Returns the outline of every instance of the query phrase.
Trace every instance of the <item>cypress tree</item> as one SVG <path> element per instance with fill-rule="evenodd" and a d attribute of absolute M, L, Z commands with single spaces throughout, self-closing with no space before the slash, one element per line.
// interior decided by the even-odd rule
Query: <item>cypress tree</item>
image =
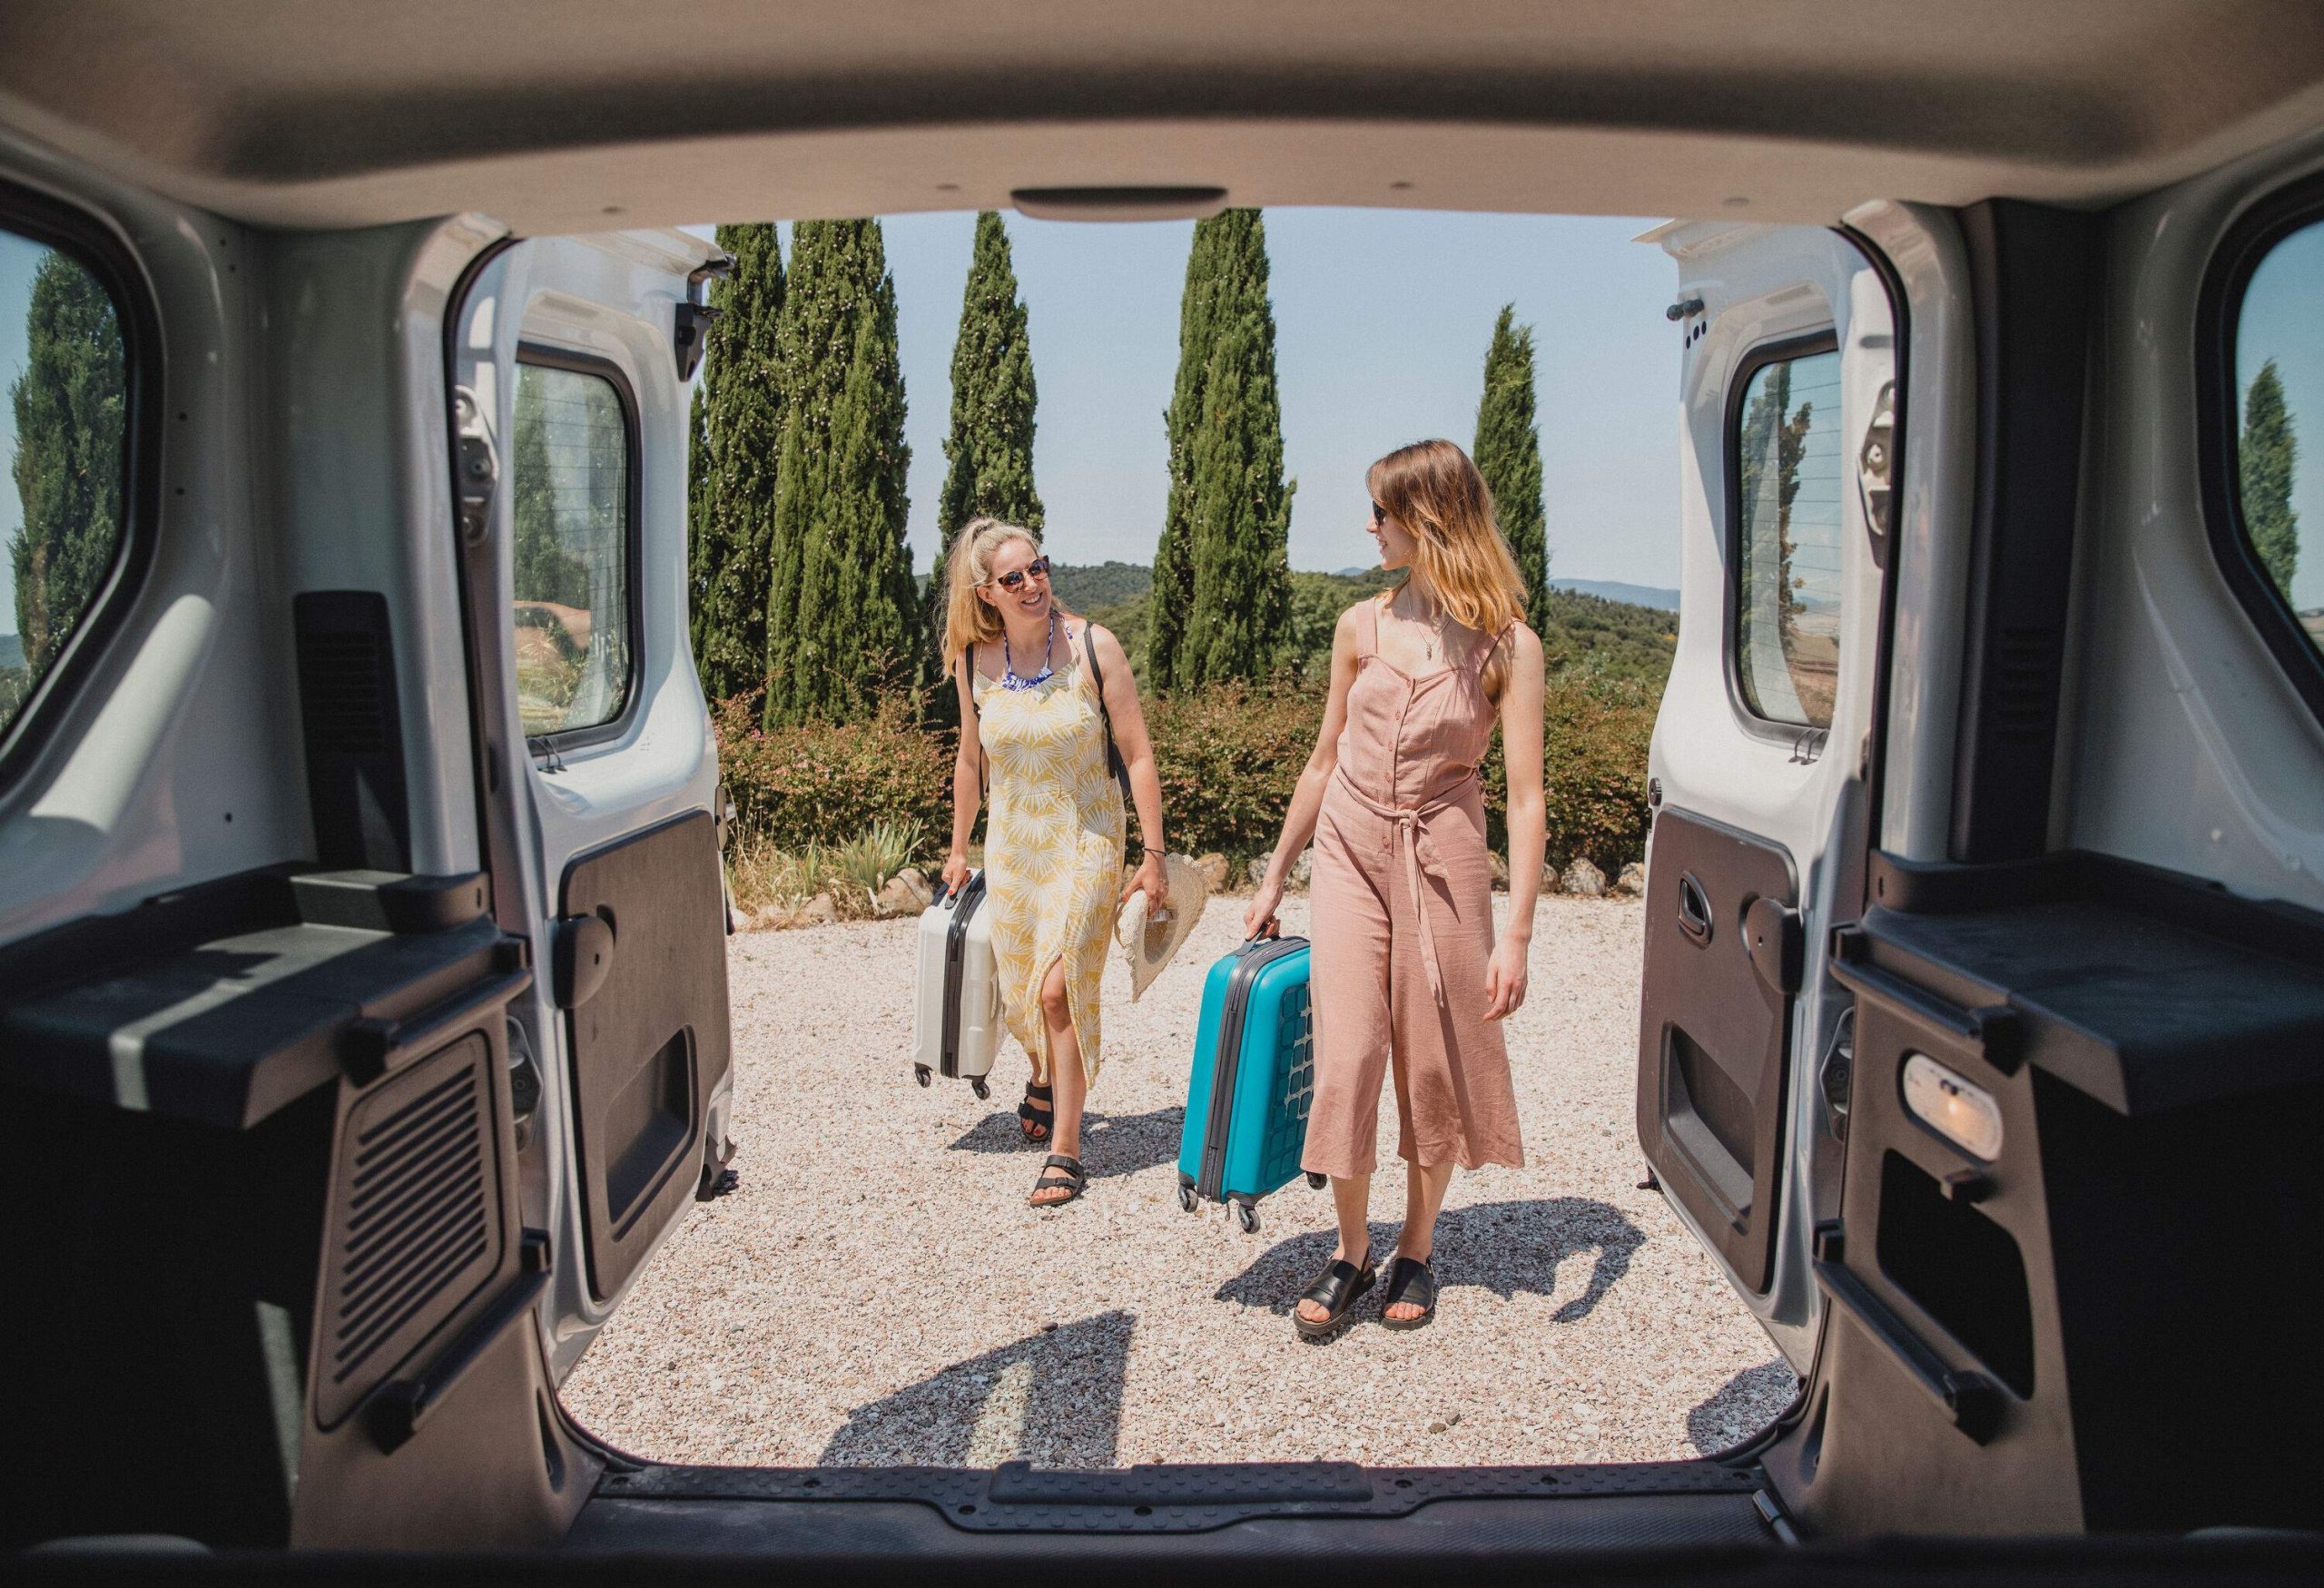
<path fill-rule="evenodd" d="M 960 527 L 979 516 L 993 517 L 1040 531 L 1045 513 L 1033 479 L 1036 388 L 1029 348 L 1027 310 L 1019 300 L 1008 235 L 997 212 L 980 212 L 951 369 L 950 432 L 943 446 L 949 465 L 937 515 L 940 541 L 923 609 L 932 668 L 943 626 L 945 563 Z M 955 692 L 939 689 L 932 699 L 939 715 L 948 720 L 958 708 Z"/>
<path fill-rule="evenodd" d="M 1487 352 L 1472 457 L 1494 499 L 1499 526 L 1513 554 L 1525 587 L 1525 619 L 1539 635 L 1548 625 L 1547 550 L 1543 499 L 1543 472 L 1537 426 L 1532 327 L 1513 322 L 1513 304 L 1505 304 L 1499 313 Z"/>
<path fill-rule="evenodd" d="M 1196 224 L 1182 301 L 1180 364 L 1166 425 L 1170 443 L 1170 491 L 1150 604 L 1147 674 L 1156 689 L 1189 688 L 1228 679 L 1256 679 L 1278 660 L 1291 603 L 1286 539 L 1293 486 L 1284 478 L 1281 417 L 1263 219 L 1258 210 L 1229 210 Z"/>
<path fill-rule="evenodd" d="M 2260 562 L 2289 603 L 2299 554 L 2298 518 L 2291 505 L 2297 444 L 2275 360 L 2263 363 L 2247 393 L 2244 426 L 2239 452 L 2241 505 L 2246 531 Z"/>
<path fill-rule="evenodd" d="M 780 343 L 787 380 L 785 425 L 777 476 L 767 638 L 765 722 L 771 726 L 812 719 L 849 721 L 868 715 L 884 693 L 916 681 L 921 613 L 906 541 L 905 394 L 897 346 L 895 291 L 877 220 L 798 222 Z"/>
<path fill-rule="evenodd" d="M 22 523 L 10 543 L 16 621 L 24 653 L 26 693 L 56 657 L 95 598 L 120 544 L 125 363 L 118 321 L 111 298 L 88 271 L 64 254 L 50 253 L 35 270 L 28 302 L 26 363 L 10 393 L 16 429 L 13 475 L 22 505 Z"/>
<path fill-rule="evenodd" d="M 512 470 L 514 502 L 513 594 L 519 602 L 545 602 L 587 610 L 593 604 L 589 568 L 584 560 L 566 549 L 558 536 L 555 512 L 556 490 L 547 437 L 547 419 L 537 371 L 520 369 L 515 403 Z"/>
<path fill-rule="evenodd" d="M 687 582 L 690 636 L 699 643 L 697 628 L 704 607 L 713 564 L 706 535 L 709 519 L 711 463 L 705 436 L 705 396 L 704 383 L 698 380 L 691 395 L 688 423 Z"/>
<path fill-rule="evenodd" d="M 721 311 L 709 331 L 697 400 L 701 404 L 699 480 L 690 458 L 690 580 L 694 601 L 690 619 L 696 662 L 705 694 L 714 701 L 758 688 L 764 681 L 776 479 L 786 403 L 777 332 L 787 293 L 776 226 L 761 222 L 719 226 L 715 242 L 736 261 L 731 277 L 712 285 L 710 303 Z"/>

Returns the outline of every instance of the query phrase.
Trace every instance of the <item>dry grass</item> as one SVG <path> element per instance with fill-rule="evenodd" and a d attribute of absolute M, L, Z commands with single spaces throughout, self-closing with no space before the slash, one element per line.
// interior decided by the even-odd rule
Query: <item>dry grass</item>
<path fill-rule="evenodd" d="M 741 832 L 733 842 L 727 862 L 730 889 L 736 909 L 747 912 L 768 905 L 794 910 L 819 893 L 830 893 L 842 920 L 870 919 L 875 896 L 920 851 L 922 837 L 917 823 L 874 822 L 868 832 L 842 844 L 828 845 L 812 841 L 798 848 L 784 851 L 762 835 Z"/>

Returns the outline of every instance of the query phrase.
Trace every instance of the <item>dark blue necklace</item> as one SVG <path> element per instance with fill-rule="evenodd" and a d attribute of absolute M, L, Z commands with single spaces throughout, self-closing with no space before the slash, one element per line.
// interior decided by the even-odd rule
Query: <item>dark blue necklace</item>
<path fill-rule="evenodd" d="M 1035 687 L 1049 679 L 1054 675 L 1054 667 L 1047 662 L 1049 655 L 1054 651 L 1058 613 L 1053 606 L 1044 651 L 1044 666 L 1039 674 L 1029 677 L 1019 676 L 1014 668 L 1006 629 L 1004 625 L 1004 674 L 1000 682 L 1003 688 L 1013 691 L 1021 691 Z"/>

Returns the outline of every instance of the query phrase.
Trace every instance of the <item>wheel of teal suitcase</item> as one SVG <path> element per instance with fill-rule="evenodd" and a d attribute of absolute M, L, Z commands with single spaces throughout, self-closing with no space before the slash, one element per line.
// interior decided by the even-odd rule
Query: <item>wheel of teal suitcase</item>
<path fill-rule="evenodd" d="M 980 1076 L 971 1080 L 972 1091 L 980 1101 L 990 1098 L 990 1088 L 986 1080 Z"/>
<path fill-rule="evenodd" d="M 1239 1227 L 1246 1234 L 1256 1233 L 1260 1226 L 1259 1215 L 1253 1202 L 1238 1199 L 1234 1202 L 1235 1217 Z"/>
<path fill-rule="evenodd" d="M 1321 1173 L 1308 1171 L 1305 1178 L 1311 1189 L 1322 1189 L 1328 1184 L 1328 1178 Z"/>
<path fill-rule="evenodd" d="M 1182 1210 L 1192 1213 L 1196 1210 L 1197 1201 L 1195 1181 L 1181 1173 L 1177 1189 L 1177 1199 Z"/>
<path fill-rule="evenodd" d="M 915 1065 L 914 1070 L 915 1078 L 919 1085 L 925 1090 L 931 1085 L 931 1072 L 927 1065 Z"/>

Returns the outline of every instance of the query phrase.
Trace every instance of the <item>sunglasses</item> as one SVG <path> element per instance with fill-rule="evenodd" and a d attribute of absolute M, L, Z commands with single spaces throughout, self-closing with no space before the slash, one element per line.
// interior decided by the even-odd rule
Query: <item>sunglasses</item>
<path fill-rule="evenodd" d="M 1031 560 L 1024 569 L 999 576 L 994 581 L 1002 588 L 1012 592 L 1021 587 L 1029 576 L 1039 576 L 1046 579 L 1050 570 L 1051 561 L 1046 555 Z"/>
<path fill-rule="evenodd" d="M 1384 526 L 1388 518 L 1387 509 L 1375 499 L 1371 502 L 1372 521 L 1376 526 Z"/>

